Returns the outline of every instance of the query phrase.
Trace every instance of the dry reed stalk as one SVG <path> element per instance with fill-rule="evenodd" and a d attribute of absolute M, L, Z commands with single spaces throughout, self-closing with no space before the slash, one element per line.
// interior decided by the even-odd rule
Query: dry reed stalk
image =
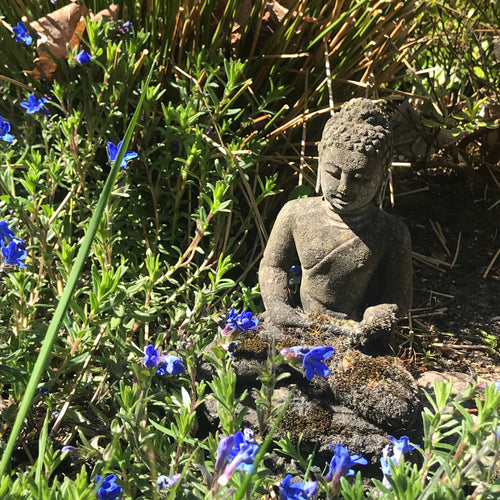
<path fill-rule="evenodd" d="M 443 232 L 440 224 L 429 219 L 429 222 L 431 226 L 439 241 L 443 247 L 447 255 L 452 255 L 451 254 L 447 246 L 446 239 Z"/>
<path fill-rule="evenodd" d="M 493 267 L 497 259 L 500 255 L 500 248 L 499 248 L 487 267 L 485 271 L 482 276 L 485 280 Z"/>
<path fill-rule="evenodd" d="M 412 254 L 415 259 L 435 269 L 444 272 L 442 271 L 445 271 L 438 266 L 443 266 L 450 267 L 450 264 L 442 260 L 424 255 L 420 253 L 413 251 Z"/>

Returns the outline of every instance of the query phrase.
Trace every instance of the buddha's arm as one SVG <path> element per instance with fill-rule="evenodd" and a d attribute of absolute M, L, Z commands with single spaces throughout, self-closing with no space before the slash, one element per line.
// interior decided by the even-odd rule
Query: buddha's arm
<path fill-rule="evenodd" d="M 296 257 L 297 253 L 293 236 L 293 232 L 290 220 L 293 220 L 292 214 L 289 214 L 289 206 L 285 205 L 276 220 L 268 241 L 259 270 L 259 279 L 262 298 L 268 315 L 271 322 L 279 326 L 300 327 L 308 327 L 312 324 L 299 310 L 291 306 L 288 296 L 288 273 Z"/>
<path fill-rule="evenodd" d="M 377 284 L 375 293 L 371 298 L 371 303 L 364 312 L 362 324 L 367 325 L 378 325 L 380 329 L 390 329 L 397 319 L 406 315 L 412 305 L 412 261 L 410 236 L 406 227 L 402 226 L 398 237 L 383 257 L 375 276 Z"/>

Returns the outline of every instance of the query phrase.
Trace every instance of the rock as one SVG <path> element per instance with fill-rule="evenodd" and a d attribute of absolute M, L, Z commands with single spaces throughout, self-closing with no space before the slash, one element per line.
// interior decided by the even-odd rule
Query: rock
<path fill-rule="evenodd" d="M 452 392 L 456 394 L 464 390 L 467 385 L 472 381 L 472 377 L 469 375 L 464 373 L 453 371 L 445 372 L 427 371 L 420 376 L 417 381 L 418 386 L 428 391 L 433 389 L 433 383 L 436 382 L 440 383 L 452 381 Z"/>

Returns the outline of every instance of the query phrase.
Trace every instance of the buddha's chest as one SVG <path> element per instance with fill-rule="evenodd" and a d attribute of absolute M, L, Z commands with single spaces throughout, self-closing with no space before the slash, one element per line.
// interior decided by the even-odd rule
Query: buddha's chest
<path fill-rule="evenodd" d="M 379 261 L 384 251 L 384 245 L 380 238 L 375 237 L 370 230 L 363 233 L 355 232 L 350 228 L 330 226 L 326 226 L 319 232 L 312 232 L 296 238 L 296 248 L 301 265 L 304 270 L 314 270 L 337 274 L 340 270 L 348 273 L 366 266 L 371 267 Z"/>

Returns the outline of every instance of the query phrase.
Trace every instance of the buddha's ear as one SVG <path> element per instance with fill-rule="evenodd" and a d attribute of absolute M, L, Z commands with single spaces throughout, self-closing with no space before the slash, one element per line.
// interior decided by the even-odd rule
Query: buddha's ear
<path fill-rule="evenodd" d="M 321 150 L 322 146 L 321 141 L 318 146 L 318 158 L 317 177 L 315 189 L 315 193 L 319 194 L 321 189 L 321 155 L 322 157 Z"/>

